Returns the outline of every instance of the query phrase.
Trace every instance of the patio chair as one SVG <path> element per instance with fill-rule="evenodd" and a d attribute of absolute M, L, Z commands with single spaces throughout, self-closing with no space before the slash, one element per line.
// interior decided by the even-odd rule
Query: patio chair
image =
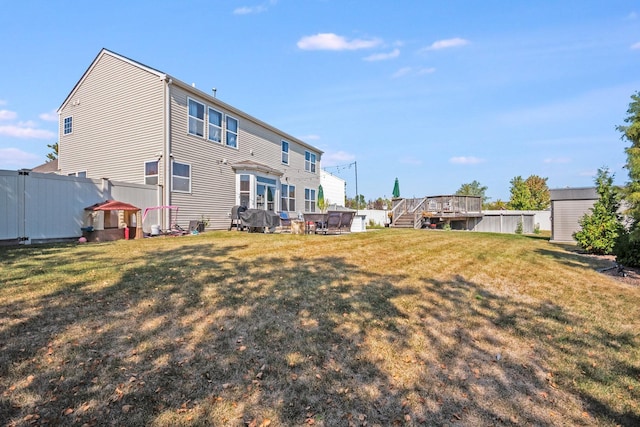
<path fill-rule="evenodd" d="M 280 219 L 281 230 L 286 230 L 291 231 L 291 220 L 287 212 L 283 211 L 279 213 Z"/>
<path fill-rule="evenodd" d="M 355 212 L 342 212 L 341 214 L 340 231 L 342 232 L 343 230 L 347 232 L 350 232 L 352 223 L 355 216 Z"/>
<path fill-rule="evenodd" d="M 340 232 L 340 228 L 342 216 L 340 212 L 329 212 L 327 215 L 326 227 L 324 233 L 325 234 L 331 233 Z"/>

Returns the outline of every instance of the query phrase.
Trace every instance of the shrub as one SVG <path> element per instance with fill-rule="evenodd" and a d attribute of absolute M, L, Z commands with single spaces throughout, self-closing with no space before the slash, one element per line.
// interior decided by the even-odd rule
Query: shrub
<path fill-rule="evenodd" d="M 523 225 L 522 221 L 518 221 L 515 231 L 516 234 L 523 234 Z"/>
<path fill-rule="evenodd" d="M 618 238 L 613 249 L 613 254 L 616 255 L 616 262 L 628 267 L 640 267 L 640 241 L 634 240 L 629 232 L 623 232 Z"/>

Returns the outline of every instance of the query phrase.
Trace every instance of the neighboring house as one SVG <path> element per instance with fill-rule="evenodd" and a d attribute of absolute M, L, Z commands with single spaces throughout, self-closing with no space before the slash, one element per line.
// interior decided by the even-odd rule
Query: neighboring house
<path fill-rule="evenodd" d="M 323 189 L 324 199 L 327 204 L 334 204 L 340 206 L 345 206 L 345 187 L 346 183 L 344 179 L 338 177 L 322 169 L 320 178 Z"/>
<path fill-rule="evenodd" d="M 320 184 L 320 164 L 322 151 L 207 94 L 167 74 L 103 48 L 59 108 L 59 173 L 161 186 L 162 190 L 158 205 L 175 205 L 180 207 L 178 222 L 184 227 L 191 220 L 206 218 L 210 228 L 222 229 L 228 227 L 231 208 L 236 205 L 273 211 L 316 212 L 317 191 Z M 167 228 L 169 219 L 162 218 L 162 225 Z"/>
<path fill-rule="evenodd" d="M 560 242 L 574 242 L 573 233 L 580 230 L 579 220 L 586 214 L 590 213 L 590 210 L 599 198 L 595 187 L 587 188 L 576 188 L 554 189 L 550 190 L 551 208 L 551 241 Z"/>
<path fill-rule="evenodd" d="M 59 169 L 58 168 L 58 161 L 59 160 L 55 159 L 42 164 L 37 166 L 30 170 L 33 172 L 42 173 L 58 173 Z"/>

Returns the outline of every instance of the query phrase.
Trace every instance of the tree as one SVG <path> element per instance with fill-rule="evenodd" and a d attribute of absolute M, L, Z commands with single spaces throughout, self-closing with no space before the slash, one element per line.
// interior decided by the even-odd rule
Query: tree
<path fill-rule="evenodd" d="M 620 204 L 620 196 L 613 184 L 613 175 L 609 175 L 608 168 L 599 169 L 595 180 L 596 188 L 599 198 L 595 203 L 591 209 L 591 213 L 585 214 L 579 221 L 581 230 L 573 234 L 580 247 L 589 253 L 601 255 L 611 254 L 617 239 L 623 229 L 620 216 L 618 212 Z"/>
<path fill-rule="evenodd" d="M 546 210 L 550 205 L 550 192 L 547 183 L 548 178 L 542 178 L 536 175 L 531 175 L 525 180 L 525 184 L 529 189 L 531 196 L 531 206 L 530 210 Z"/>
<path fill-rule="evenodd" d="M 628 171 L 629 180 L 624 190 L 624 197 L 628 207 L 626 212 L 630 220 L 629 231 L 622 233 L 616 244 L 614 251 L 618 262 L 625 265 L 635 267 L 640 266 L 640 155 L 640 91 L 631 96 L 632 100 L 627 111 L 628 116 L 623 121 L 628 124 L 615 127 L 622 134 L 621 139 L 629 141 L 631 145 L 625 149 L 627 156 L 627 162 L 625 166 Z"/>
<path fill-rule="evenodd" d="M 508 204 L 509 209 L 518 210 L 529 210 L 531 205 L 531 193 L 528 187 L 525 183 L 525 180 L 520 176 L 516 176 L 510 181 L 511 187 L 510 191 L 511 195 Z"/>
<path fill-rule="evenodd" d="M 511 197 L 508 205 L 510 209 L 517 210 L 542 210 L 547 209 L 550 205 L 550 192 L 547 183 L 548 178 L 542 178 L 536 175 L 531 175 L 525 180 L 520 176 L 515 177 L 510 181 L 511 187 Z"/>
<path fill-rule="evenodd" d="M 483 206 L 489 198 L 485 196 L 485 193 L 488 188 L 487 186 L 483 186 L 477 181 L 475 180 L 470 183 L 462 184 L 460 188 L 456 191 L 456 195 L 480 196 L 482 199 Z"/>
<path fill-rule="evenodd" d="M 58 157 L 58 142 L 57 142 L 53 144 L 48 144 L 47 147 L 48 147 L 53 151 L 49 153 L 48 153 L 46 157 L 47 157 L 48 161 L 52 161 L 57 159 Z"/>
<path fill-rule="evenodd" d="M 504 210 L 508 209 L 508 203 L 501 200 L 502 199 L 497 199 L 496 201 L 489 203 L 487 203 L 484 207 L 484 209 L 489 210 Z"/>
<path fill-rule="evenodd" d="M 361 194 L 356 196 L 358 197 L 353 199 L 349 198 L 346 199 L 345 207 L 358 210 L 359 209 L 365 209 L 367 205 L 366 203 L 365 196 Z"/>

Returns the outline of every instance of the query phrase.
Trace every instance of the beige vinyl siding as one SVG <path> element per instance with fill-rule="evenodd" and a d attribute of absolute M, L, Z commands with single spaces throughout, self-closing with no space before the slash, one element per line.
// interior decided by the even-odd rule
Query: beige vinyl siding
<path fill-rule="evenodd" d="M 61 173 L 65 174 L 86 170 L 89 178 L 106 178 L 144 184 L 144 162 L 157 159 L 157 153 L 163 150 L 164 132 L 164 85 L 159 76 L 107 52 L 99 55 L 60 111 L 60 129 L 59 144 Z M 73 133 L 63 136 L 62 122 L 69 116 L 73 116 Z M 160 175 L 164 172 L 160 163 Z"/>
<path fill-rule="evenodd" d="M 171 151 L 176 162 L 191 164 L 191 193 L 171 192 L 171 203 L 180 206 L 180 215 L 179 222 L 182 226 L 190 220 L 199 219 L 203 216 L 210 220 L 209 228 L 227 228 L 230 222 L 229 215 L 231 209 L 236 203 L 236 174 L 231 165 L 238 162 L 250 160 L 270 167 L 285 174 L 279 179 L 284 182 L 285 177 L 289 179 L 288 183 L 296 186 L 296 206 L 302 211 L 304 206 L 304 187 L 317 188 L 320 182 L 319 173 L 313 174 L 304 171 L 304 156 L 305 148 L 289 137 L 264 126 L 251 118 L 236 111 L 231 111 L 222 104 L 189 89 L 173 84 L 171 88 Z M 239 121 L 238 143 L 236 148 L 226 146 L 224 138 L 221 144 L 208 140 L 207 127 L 207 117 L 205 117 L 205 134 L 202 138 L 188 133 L 188 115 L 187 100 L 190 98 L 205 105 L 205 112 L 209 106 Z M 283 138 L 290 143 L 290 161 L 288 166 L 281 163 L 281 142 Z M 280 207 L 280 185 L 276 187 L 276 212 Z M 320 153 L 316 152 L 319 167 Z"/>
<path fill-rule="evenodd" d="M 579 221 L 586 213 L 590 213 L 590 210 L 593 206 L 596 200 L 554 200 L 552 204 L 553 219 L 552 220 L 552 233 L 551 240 L 559 242 L 570 242 L 574 241 L 572 234 L 580 230 Z"/>

